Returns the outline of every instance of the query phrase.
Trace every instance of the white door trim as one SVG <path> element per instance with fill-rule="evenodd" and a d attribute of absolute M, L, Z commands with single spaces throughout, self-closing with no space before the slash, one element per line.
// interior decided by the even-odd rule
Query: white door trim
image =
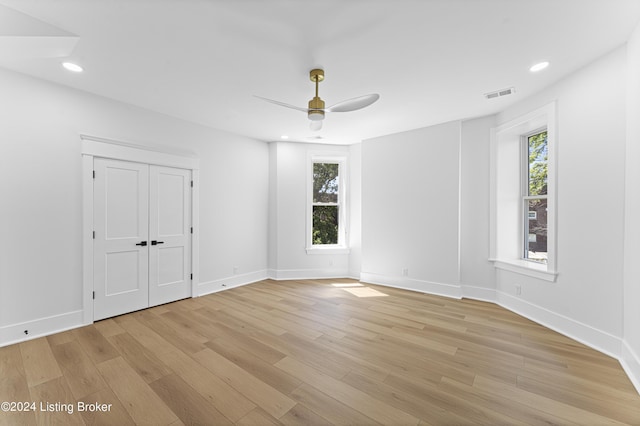
<path fill-rule="evenodd" d="M 191 204 L 191 219 L 194 230 L 191 240 L 192 267 L 193 279 L 191 285 L 192 297 L 197 295 L 197 287 L 199 280 L 199 160 L 193 152 L 183 151 L 171 147 L 151 146 L 146 146 L 85 135 L 80 135 L 82 142 L 82 172 L 83 202 L 82 247 L 83 277 L 83 324 L 92 324 L 94 315 L 93 308 L 93 231 L 94 227 L 93 220 L 94 215 L 93 206 L 93 165 L 94 157 L 100 157 L 156 165 L 180 168 L 191 170 L 192 174 L 193 186 Z"/>

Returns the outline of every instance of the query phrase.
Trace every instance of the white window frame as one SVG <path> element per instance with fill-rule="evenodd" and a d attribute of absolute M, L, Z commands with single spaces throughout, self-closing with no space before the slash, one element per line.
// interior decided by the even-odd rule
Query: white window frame
<path fill-rule="evenodd" d="M 348 180 L 347 157 L 339 155 L 312 153 L 309 155 L 307 177 L 307 203 L 306 250 L 307 254 L 348 254 L 349 250 L 347 242 L 347 202 Z M 325 244 L 321 245 L 313 244 L 312 236 L 313 228 L 313 167 L 314 163 L 323 163 L 338 164 L 339 189 L 338 194 L 338 244 Z"/>
<path fill-rule="evenodd" d="M 554 102 L 492 129 L 491 133 L 490 218 L 490 259 L 497 268 L 552 282 L 557 278 L 557 159 L 557 130 L 556 103 Z M 524 163 L 522 151 L 523 147 L 522 138 L 546 127 L 547 132 L 548 156 L 547 191 L 547 263 L 524 259 L 525 238 L 529 238 L 524 229 L 525 217 L 522 178 Z"/>

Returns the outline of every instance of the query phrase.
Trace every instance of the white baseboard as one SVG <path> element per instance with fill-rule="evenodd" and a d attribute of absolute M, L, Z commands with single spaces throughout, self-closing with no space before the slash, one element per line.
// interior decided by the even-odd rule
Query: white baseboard
<path fill-rule="evenodd" d="M 62 314 L 11 325 L 0 327 L 0 347 L 22 342 L 79 327 L 84 326 L 83 321 L 83 309 Z M 26 335 L 25 331 L 29 332 Z"/>
<path fill-rule="evenodd" d="M 621 359 L 622 339 L 598 329 L 570 318 L 511 295 L 498 291 L 496 303 L 505 308 L 546 327 L 619 360 Z"/>
<path fill-rule="evenodd" d="M 496 303 L 496 290 L 491 288 L 463 285 L 462 288 L 462 297 L 465 298 L 487 302 Z"/>
<path fill-rule="evenodd" d="M 334 279 L 349 277 L 349 271 L 346 269 L 301 269 L 283 270 L 269 269 L 269 278 L 276 280 L 292 280 L 315 279 Z"/>
<path fill-rule="evenodd" d="M 387 276 L 379 274 L 365 272 L 361 272 L 360 277 L 360 281 L 366 283 L 377 284 L 402 289 L 460 299 L 462 295 L 461 287 L 457 285 L 440 283 L 414 279 L 407 277 Z"/>
<path fill-rule="evenodd" d="M 636 389 L 640 395 L 640 357 L 635 352 L 628 344 L 626 341 L 623 341 L 622 348 L 622 355 L 620 358 L 620 362 L 627 375 Z"/>
<path fill-rule="evenodd" d="M 244 274 L 236 275 L 220 279 L 199 283 L 197 287 L 197 293 L 195 297 L 203 296 L 209 294 L 218 292 L 241 286 L 250 284 L 270 278 L 267 269 Z"/>

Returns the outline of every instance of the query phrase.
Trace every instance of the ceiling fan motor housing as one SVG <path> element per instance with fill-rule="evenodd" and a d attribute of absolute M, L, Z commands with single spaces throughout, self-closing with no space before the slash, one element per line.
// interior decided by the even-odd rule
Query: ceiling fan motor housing
<path fill-rule="evenodd" d="M 324 119 L 325 114 L 324 110 L 325 106 L 325 102 L 320 98 L 316 96 L 316 97 L 309 101 L 308 106 L 308 118 L 313 121 L 322 120 Z"/>

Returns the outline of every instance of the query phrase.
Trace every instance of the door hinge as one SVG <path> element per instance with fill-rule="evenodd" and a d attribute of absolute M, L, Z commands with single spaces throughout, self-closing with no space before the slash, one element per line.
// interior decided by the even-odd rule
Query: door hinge
<path fill-rule="evenodd" d="M 96 172 L 97 171 L 93 170 L 93 179 L 97 178 L 96 177 Z"/>
<path fill-rule="evenodd" d="M 193 180 L 191 180 L 190 184 L 193 189 L 194 184 Z"/>
<path fill-rule="evenodd" d="M 94 231 L 93 230 L 92 235 L 92 236 L 94 240 L 96 236 L 96 232 Z"/>
<path fill-rule="evenodd" d="M 190 274 L 190 279 L 193 280 L 193 274 Z"/>
<path fill-rule="evenodd" d="M 190 233 L 193 234 L 193 227 L 190 228 Z"/>
<path fill-rule="evenodd" d="M 92 296 L 95 301 L 95 291 L 93 291 L 93 295 Z"/>

